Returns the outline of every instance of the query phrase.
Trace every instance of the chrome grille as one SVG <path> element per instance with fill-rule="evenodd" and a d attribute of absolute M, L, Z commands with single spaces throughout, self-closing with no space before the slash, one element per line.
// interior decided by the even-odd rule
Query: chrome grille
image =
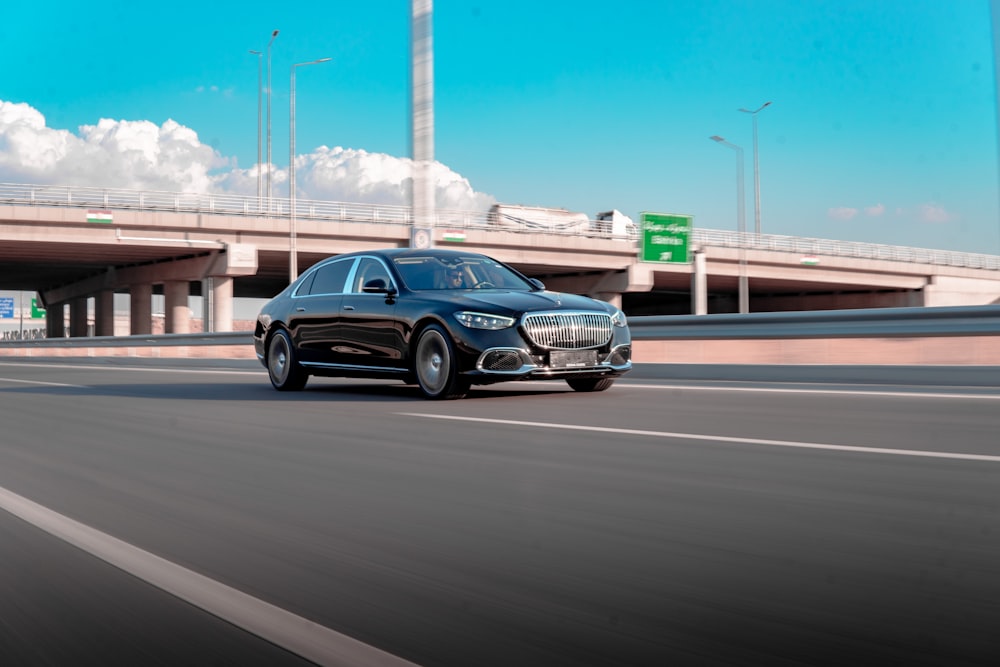
<path fill-rule="evenodd" d="M 606 313 L 594 313 L 546 312 L 526 314 L 522 322 L 524 331 L 532 342 L 540 347 L 550 349 L 582 349 L 603 346 L 612 338 L 612 324 L 610 315 Z"/>

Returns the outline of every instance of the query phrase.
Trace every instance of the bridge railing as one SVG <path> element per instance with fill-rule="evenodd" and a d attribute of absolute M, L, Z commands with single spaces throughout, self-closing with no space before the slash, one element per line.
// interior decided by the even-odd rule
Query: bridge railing
<path fill-rule="evenodd" d="M 795 253 L 805 255 L 821 255 L 948 266 L 992 270 L 1000 270 L 1000 256 L 986 254 L 939 250 L 877 244 L 767 234 L 739 233 L 729 231 L 694 228 L 693 233 L 693 242 L 716 247 L 730 247 Z"/>
<path fill-rule="evenodd" d="M 634 340 L 720 340 L 835 338 L 875 338 L 1000 336 L 1000 306 L 977 306 L 891 308 L 734 314 L 647 316 L 629 317 L 629 325 Z M 252 345 L 251 331 L 178 334 L 47 338 L 0 341 L 0 351 L 6 348 L 60 348 L 73 347 L 88 348 Z"/>
<path fill-rule="evenodd" d="M 71 186 L 16 184 L 0 183 L 0 203 L 109 210 L 132 210 L 277 217 L 289 215 L 290 201 L 286 198 L 214 193 L 185 193 Z M 694 228 L 692 240 L 694 244 L 796 253 L 906 262 L 1000 271 L 1000 256 L 825 239 L 767 234 L 738 233 L 731 231 Z M 296 219 L 305 220 L 352 222 L 408 226 L 414 220 L 409 206 L 296 199 Z M 542 230 L 527 223 L 520 229 L 507 218 L 500 220 L 492 212 L 454 209 L 436 209 L 436 227 L 461 231 L 476 229 L 536 233 Z M 546 234 L 611 238 L 635 242 L 638 235 L 634 228 L 625 236 L 613 237 L 607 221 L 590 221 L 589 225 L 560 229 L 544 229 Z"/>

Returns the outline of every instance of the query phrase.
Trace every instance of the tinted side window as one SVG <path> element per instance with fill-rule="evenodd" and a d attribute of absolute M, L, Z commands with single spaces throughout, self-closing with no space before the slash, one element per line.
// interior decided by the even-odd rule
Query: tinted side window
<path fill-rule="evenodd" d="M 384 280 L 388 286 L 392 284 L 388 271 L 382 263 L 374 258 L 364 257 L 359 262 L 358 269 L 351 288 L 353 292 L 361 293 L 363 285 L 375 278 L 380 278 Z"/>
<path fill-rule="evenodd" d="M 329 263 L 319 268 L 316 272 L 315 278 L 312 283 L 309 293 L 313 295 L 324 294 L 336 294 L 343 293 L 345 284 L 352 262 L 348 260 Z"/>
<path fill-rule="evenodd" d="M 304 278 L 295 291 L 295 296 L 304 296 L 310 293 L 311 286 L 315 278 L 316 274 L 315 272 L 311 272 Z"/>

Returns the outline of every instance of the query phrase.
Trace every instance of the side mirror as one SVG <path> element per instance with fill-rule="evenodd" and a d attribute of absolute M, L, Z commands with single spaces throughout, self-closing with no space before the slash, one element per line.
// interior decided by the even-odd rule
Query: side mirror
<path fill-rule="evenodd" d="M 362 290 L 365 293 L 381 293 L 394 295 L 396 292 L 395 288 L 390 286 L 385 278 L 374 278 L 364 283 Z"/>
<path fill-rule="evenodd" d="M 543 282 L 535 278 L 529 278 L 529 283 L 531 283 L 536 289 L 545 291 L 545 286 Z"/>

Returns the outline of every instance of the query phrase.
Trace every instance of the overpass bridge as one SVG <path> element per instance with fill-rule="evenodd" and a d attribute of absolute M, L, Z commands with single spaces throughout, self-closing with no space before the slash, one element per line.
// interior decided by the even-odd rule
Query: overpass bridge
<path fill-rule="evenodd" d="M 231 330 L 234 297 L 270 297 L 288 284 L 292 228 L 301 270 L 327 256 L 350 251 L 408 244 L 412 217 L 409 207 L 296 200 L 294 228 L 287 200 L 234 195 L 155 192 L 79 187 L 0 184 L 0 289 L 37 291 L 51 312 L 69 311 L 69 335 L 86 335 L 91 304 L 96 335 L 114 335 L 114 293 L 129 293 L 131 334 L 151 333 L 151 298 L 154 292 L 164 294 L 166 333 L 187 333 L 190 329 L 189 295 L 204 295 L 211 304 L 211 330 Z M 1000 302 L 1000 256 L 791 237 L 695 229 L 692 242 L 697 260 L 690 264 L 655 264 L 640 262 L 634 236 L 613 236 L 595 220 L 589 228 L 567 232 L 501 226 L 485 212 L 437 210 L 434 243 L 485 252 L 546 283 L 552 289 L 591 295 L 620 304 L 630 315 L 736 312 L 741 258 L 746 263 L 752 312 L 908 306 L 974 305 Z M 66 336 L 63 317 L 49 317 L 46 331 L 50 337 Z"/>

